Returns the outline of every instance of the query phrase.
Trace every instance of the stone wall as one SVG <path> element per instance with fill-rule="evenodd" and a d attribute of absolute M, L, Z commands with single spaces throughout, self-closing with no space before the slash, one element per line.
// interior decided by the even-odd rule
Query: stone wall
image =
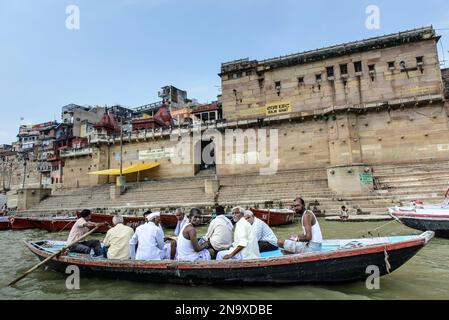
<path fill-rule="evenodd" d="M 171 161 L 169 155 L 175 143 L 170 141 L 169 136 L 164 138 L 150 139 L 146 141 L 127 143 L 123 144 L 123 168 L 138 164 L 159 164 L 159 167 L 140 173 L 138 178 L 137 174 L 127 175 L 127 182 L 135 182 L 139 178 L 140 181 L 159 179 L 166 179 L 180 177 L 187 177 L 195 175 L 194 164 L 178 165 L 174 165 Z M 94 148 L 92 156 L 74 157 L 65 159 L 64 178 L 64 187 L 80 187 L 108 183 L 115 183 L 115 177 L 111 176 L 90 175 L 91 172 L 120 168 L 120 144 L 106 145 L 103 144 Z"/>
<path fill-rule="evenodd" d="M 40 187 L 41 181 L 41 175 L 38 170 L 39 162 L 31 160 L 27 161 L 25 167 L 23 161 L 16 156 L 9 156 L 7 160 L 1 163 L 0 178 L 0 188 L 3 189 L 3 186 L 8 190 L 16 191 L 22 187 L 25 174 L 25 187 L 36 188 Z"/>
<path fill-rule="evenodd" d="M 269 168 L 270 162 L 261 162 L 261 154 L 270 158 L 272 148 L 279 161 L 276 166 L 276 171 L 302 169 L 342 167 L 346 166 L 373 165 L 449 160 L 449 130 L 448 117 L 449 103 L 435 102 L 415 106 L 379 109 L 379 111 L 338 113 L 327 118 L 294 119 L 264 123 L 263 125 L 249 125 L 234 132 L 236 136 L 233 148 L 229 150 L 224 143 L 226 138 L 225 129 L 214 131 L 208 136 L 213 138 L 217 146 L 222 146 L 221 152 L 216 151 L 216 174 L 220 176 L 261 172 L 261 168 Z M 156 163 L 161 166 L 141 174 L 139 180 L 165 179 L 194 176 L 197 172 L 197 167 L 192 160 L 200 161 L 194 151 L 198 149 L 198 142 L 191 144 L 191 163 L 175 164 L 170 158 L 177 141 L 173 142 L 166 136 L 148 140 L 125 143 L 123 147 L 124 167 L 142 163 Z M 65 159 L 66 165 L 64 171 L 64 186 L 69 187 L 85 186 L 116 182 L 114 177 L 87 175 L 90 172 L 120 167 L 120 144 L 95 147 L 92 156 Z M 248 148 L 248 138 L 252 135 L 259 140 L 258 133 L 266 138 L 266 150 Z M 128 182 L 137 181 L 137 174 L 127 176 Z M 270 144 L 277 143 L 270 149 Z M 221 144 L 218 139 L 223 139 Z"/>
<path fill-rule="evenodd" d="M 267 106 L 285 103 L 290 104 L 290 108 L 286 108 L 282 113 L 311 111 L 328 108 L 334 106 L 347 106 L 389 101 L 395 99 L 408 98 L 421 95 L 442 94 L 442 80 L 436 46 L 436 39 L 433 39 L 364 52 L 308 63 L 298 64 L 293 66 L 265 69 L 262 62 L 256 67 L 244 72 L 222 74 L 222 91 L 223 117 L 229 120 L 262 117 L 267 116 Z M 348 77 L 343 79 L 340 70 L 340 64 L 347 64 L 348 70 Z M 355 70 L 355 62 L 362 62 L 362 72 L 357 74 Z M 326 67 L 334 67 L 334 78 L 328 77 Z M 417 57 L 423 57 L 422 70 L 417 61 Z M 405 62 L 407 72 L 403 71 L 400 66 L 401 61 Z M 389 62 L 394 62 L 394 67 L 390 69 Z M 370 73 L 370 66 L 374 66 L 372 73 Z M 276 87 L 276 81 L 281 86 Z"/>

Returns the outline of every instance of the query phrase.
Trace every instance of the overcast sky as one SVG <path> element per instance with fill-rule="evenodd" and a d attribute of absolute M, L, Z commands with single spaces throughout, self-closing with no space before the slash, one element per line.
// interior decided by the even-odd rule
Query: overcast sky
<path fill-rule="evenodd" d="M 439 47 L 441 60 L 449 58 L 449 0 L 436 0 L 418 1 L 414 0 L 376 1 L 348 0 L 342 1 L 260 0 L 13 0 L 0 0 L 0 144 L 15 141 L 19 123 L 38 123 L 60 119 L 61 107 L 70 103 L 85 105 L 105 105 L 118 104 L 134 107 L 157 101 L 157 92 L 161 86 L 171 84 L 188 91 L 188 96 L 203 102 L 214 101 L 219 93 L 220 80 L 218 76 L 222 62 L 242 58 L 263 59 L 425 26 L 432 24 L 443 37 Z M 66 27 L 67 16 L 66 9 L 68 5 L 77 5 L 80 11 L 80 29 L 71 30 Z M 371 4 L 380 8 L 380 29 L 368 29 L 366 9 Z"/>

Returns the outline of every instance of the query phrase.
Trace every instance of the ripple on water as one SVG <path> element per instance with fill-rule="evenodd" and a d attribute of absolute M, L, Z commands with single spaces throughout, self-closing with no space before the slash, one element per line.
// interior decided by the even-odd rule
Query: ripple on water
<path fill-rule="evenodd" d="M 0 239 L 2 246 L 0 253 L 0 299 L 113 299 L 136 300 L 154 300 L 165 299 L 174 300 L 197 299 L 212 299 L 216 300 L 239 299 L 271 300 L 276 299 L 294 300 L 341 299 L 449 299 L 449 274 L 448 270 L 449 252 L 448 248 L 449 240 L 435 239 L 415 257 L 393 274 L 382 278 L 380 282 L 381 290 L 368 290 L 363 282 L 328 286 L 266 286 L 262 287 L 246 286 L 187 286 L 168 284 L 154 284 L 92 278 L 81 279 L 81 290 L 66 290 L 64 275 L 51 271 L 38 270 L 23 280 L 15 288 L 4 288 L 11 280 L 37 263 L 37 259 L 23 245 L 24 240 L 52 239 L 65 240 L 69 232 L 53 234 L 37 230 L 27 230 L 23 231 L 0 231 Z M 382 225 L 384 223 L 334 223 L 320 221 L 325 238 L 356 238 Z M 403 235 L 420 233 L 399 224 L 390 224 L 381 230 L 381 235 Z M 299 225 L 275 228 L 275 232 L 280 239 L 299 232 Z M 201 235 L 207 228 L 203 227 L 198 231 Z M 104 236 L 96 236 L 99 240 Z"/>

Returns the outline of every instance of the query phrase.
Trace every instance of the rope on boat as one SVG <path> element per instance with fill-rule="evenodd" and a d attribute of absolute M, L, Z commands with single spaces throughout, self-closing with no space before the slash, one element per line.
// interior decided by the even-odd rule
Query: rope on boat
<path fill-rule="evenodd" d="M 389 257 L 388 253 L 386 249 L 386 248 L 385 246 L 384 252 L 385 260 L 384 258 L 385 262 L 386 270 L 389 275 L 391 272 L 391 265 L 389 261 Z"/>
<path fill-rule="evenodd" d="M 385 227 L 390 224 L 395 223 L 393 222 L 398 222 L 395 220 L 391 220 L 393 221 L 390 221 L 376 228 L 371 230 L 365 230 L 367 231 L 363 232 L 363 236 L 361 237 L 366 237 L 364 236 L 368 235 L 372 237 L 374 237 L 373 232 L 375 232 Z"/>

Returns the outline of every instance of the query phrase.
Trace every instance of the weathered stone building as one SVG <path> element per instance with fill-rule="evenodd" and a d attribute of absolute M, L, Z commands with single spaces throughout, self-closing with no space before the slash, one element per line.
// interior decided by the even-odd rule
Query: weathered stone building
<path fill-rule="evenodd" d="M 437 51 L 438 37 L 433 29 L 429 27 L 278 58 L 260 61 L 240 60 L 223 64 L 220 75 L 222 80 L 222 110 L 224 121 L 210 126 L 220 131 L 232 128 L 278 129 L 279 157 L 278 171 L 314 168 L 327 168 L 330 189 L 338 193 L 362 193 L 373 189 L 369 177 L 372 165 L 414 162 L 449 159 L 449 139 L 447 110 L 444 104 L 442 77 Z M 145 173 L 148 179 L 195 176 L 198 172 L 198 161 L 184 165 L 172 164 L 169 157 L 175 143 L 168 139 L 176 128 L 167 130 L 134 133 L 125 138 L 124 165 L 158 161 L 161 165 L 156 171 Z M 97 139 L 91 159 L 66 159 L 66 186 L 88 185 L 112 181 L 81 174 L 96 169 L 118 168 L 119 160 L 119 145 L 116 139 L 105 144 Z M 262 165 L 237 165 L 218 161 L 216 172 L 218 176 L 253 173 L 258 173 Z M 245 140 L 238 141 L 246 145 L 244 154 L 236 155 L 244 158 L 250 156 Z M 364 174 L 368 180 L 361 183 Z M 153 158 L 144 156 L 153 153 Z M 209 128 L 203 125 L 199 130 Z"/>

